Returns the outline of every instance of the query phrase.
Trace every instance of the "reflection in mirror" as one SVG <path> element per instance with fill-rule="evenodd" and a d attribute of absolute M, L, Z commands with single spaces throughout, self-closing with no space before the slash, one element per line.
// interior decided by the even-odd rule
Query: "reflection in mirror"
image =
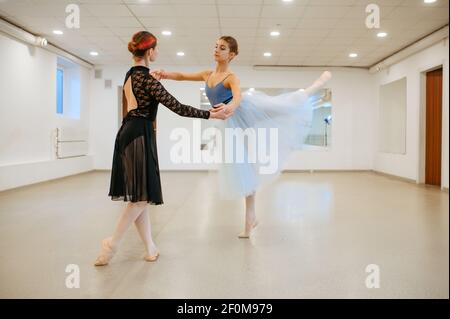
<path fill-rule="evenodd" d="M 326 88 L 319 90 L 316 94 L 311 97 L 314 111 L 313 116 L 312 126 L 308 136 L 305 142 L 306 145 L 318 146 L 323 147 L 331 147 L 332 129 L 332 123 L 333 119 L 332 114 L 332 94 L 330 89 Z"/>

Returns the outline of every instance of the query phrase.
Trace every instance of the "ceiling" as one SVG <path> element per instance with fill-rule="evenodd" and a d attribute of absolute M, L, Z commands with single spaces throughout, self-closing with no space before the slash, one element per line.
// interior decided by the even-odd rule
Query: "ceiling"
<path fill-rule="evenodd" d="M 234 64 L 241 65 L 309 65 L 370 67 L 384 58 L 448 24 L 449 18 L 449 0 L 438 0 L 432 4 L 424 4 L 424 0 L 296 0 L 286 3 L 281 0 L 0 0 L 0 16 L 34 34 L 44 36 L 52 43 L 94 64 L 128 64 L 131 58 L 126 46 L 134 32 L 145 29 L 153 33 L 158 37 L 159 51 L 158 64 L 203 65 L 213 63 L 212 53 L 216 39 L 221 35 L 232 35 L 238 40 L 240 53 Z M 381 9 L 381 29 L 369 29 L 365 26 L 366 4 L 377 3 Z M 80 8 L 81 29 L 69 29 L 65 28 L 66 4 L 77 3 Z M 173 34 L 169 37 L 161 35 L 161 30 L 170 30 Z M 379 31 L 388 32 L 388 37 L 380 38 L 376 36 Z M 270 32 L 276 30 L 280 32 L 279 37 L 271 37 Z M 53 35 L 55 29 L 63 31 L 64 35 Z M 264 57 L 263 52 L 272 52 L 272 57 Z M 358 53 L 358 58 L 350 58 L 349 53 Z M 186 52 L 184 57 L 176 56 L 178 51 Z M 95 57 L 90 55 L 91 50 L 100 54 Z"/>

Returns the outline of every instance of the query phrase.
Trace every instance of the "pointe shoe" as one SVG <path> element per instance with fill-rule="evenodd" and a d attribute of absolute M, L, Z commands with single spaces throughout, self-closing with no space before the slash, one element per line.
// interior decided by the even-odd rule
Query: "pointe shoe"
<path fill-rule="evenodd" d="M 148 255 L 147 254 L 144 258 L 145 261 L 149 262 L 153 262 L 157 261 L 157 258 L 158 260 L 160 253 L 159 255 L 159 251 L 157 254 L 153 256 Z"/>
<path fill-rule="evenodd" d="M 332 73 L 328 71 L 324 71 L 326 72 L 323 72 L 320 78 L 323 83 L 325 83 L 331 79 L 332 77 Z"/>
<path fill-rule="evenodd" d="M 246 232 L 245 231 L 238 235 L 238 238 L 245 239 L 250 237 L 251 232 L 255 229 L 258 224 L 258 222 L 256 219 L 248 233 Z"/>
<path fill-rule="evenodd" d="M 107 238 L 102 241 L 102 249 L 99 256 L 97 258 L 94 265 L 97 266 L 103 266 L 108 265 L 108 264 L 114 255 L 116 251 L 111 245 L 111 237 Z"/>

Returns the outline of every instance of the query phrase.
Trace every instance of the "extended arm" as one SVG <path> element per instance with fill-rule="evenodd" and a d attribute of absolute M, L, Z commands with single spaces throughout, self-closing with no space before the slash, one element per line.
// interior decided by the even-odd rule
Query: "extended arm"
<path fill-rule="evenodd" d="M 158 79 L 167 79 L 179 81 L 206 81 L 206 80 L 211 73 L 213 71 L 207 70 L 202 71 L 195 73 L 170 72 L 162 70 L 156 70 L 150 73 Z"/>
<path fill-rule="evenodd" d="M 211 116 L 209 111 L 197 109 L 188 105 L 181 104 L 180 102 L 167 91 L 161 83 L 151 76 L 148 76 L 146 80 L 146 88 L 151 95 L 160 103 L 179 115 L 185 117 L 191 117 L 208 119 Z"/>

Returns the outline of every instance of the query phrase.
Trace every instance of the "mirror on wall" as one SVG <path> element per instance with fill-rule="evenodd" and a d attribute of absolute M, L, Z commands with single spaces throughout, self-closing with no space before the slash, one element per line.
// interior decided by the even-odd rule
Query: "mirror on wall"
<path fill-rule="evenodd" d="M 385 153 L 402 154 L 406 154 L 406 109 L 407 95 L 406 91 L 407 81 L 405 77 L 401 79 L 380 86 L 379 97 L 379 151 Z"/>
<path fill-rule="evenodd" d="M 319 90 L 316 94 L 311 97 L 313 106 L 313 115 L 312 126 L 308 136 L 306 139 L 305 144 L 310 146 L 321 147 L 329 148 L 331 146 L 332 134 L 332 124 L 333 120 L 332 111 L 332 94 L 331 89 L 327 88 Z"/>
<path fill-rule="evenodd" d="M 314 95 L 310 97 L 311 101 L 310 101 L 313 105 L 313 117 L 311 130 L 305 141 L 307 147 L 304 149 L 327 148 L 331 147 L 332 133 L 332 124 L 333 120 L 332 115 L 332 94 L 331 89 L 325 88 L 320 90 Z M 254 90 L 263 92 L 268 95 L 272 96 L 294 91 L 299 89 L 265 88 L 247 88 L 243 87 L 241 89 L 243 93 L 249 90 L 252 91 Z M 212 107 L 207 97 L 203 88 L 200 88 L 200 104 L 202 109 L 208 109 Z"/>

